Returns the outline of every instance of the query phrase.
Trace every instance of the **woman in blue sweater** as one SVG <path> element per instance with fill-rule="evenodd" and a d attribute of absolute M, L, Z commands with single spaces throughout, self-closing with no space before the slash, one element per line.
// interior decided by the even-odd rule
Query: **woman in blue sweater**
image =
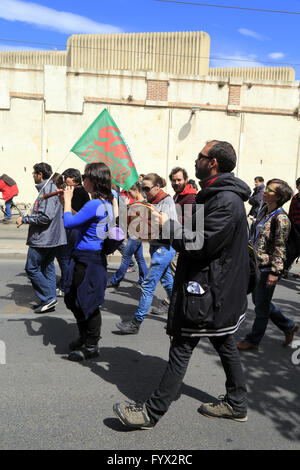
<path fill-rule="evenodd" d="M 83 184 L 86 190 L 91 196 L 91 200 L 86 203 L 78 213 L 72 216 L 71 204 L 73 193 L 73 187 L 68 186 L 64 191 L 64 228 L 78 228 L 78 236 L 69 267 L 66 285 L 65 300 L 66 305 L 73 313 L 76 319 L 80 337 L 69 345 L 72 352 L 68 357 L 72 361 L 80 361 L 93 357 L 97 357 L 99 353 L 98 344 L 100 337 L 102 319 L 99 306 L 104 302 L 104 296 L 107 280 L 107 264 L 103 246 L 109 222 L 113 219 L 111 184 L 111 176 L 109 168 L 104 163 L 94 163 L 86 165 L 83 177 Z"/>

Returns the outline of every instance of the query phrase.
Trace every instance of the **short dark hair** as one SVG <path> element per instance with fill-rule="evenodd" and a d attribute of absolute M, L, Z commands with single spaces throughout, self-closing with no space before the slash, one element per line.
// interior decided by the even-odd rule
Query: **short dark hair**
<path fill-rule="evenodd" d="M 297 178 L 296 182 L 296 186 L 299 186 L 300 184 L 300 177 L 298 178 Z"/>
<path fill-rule="evenodd" d="M 62 174 L 63 177 L 66 178 L 71 178 L 73 179 L 75 183 L 79 184 L 83 183 L 82 182 L 81 174 L 79 170 L 74 168 L 67 168 Z"/>
<path fill-rule="evenodd" d="M 229 142 L 223 141 L 214 140 L 206 143 L 215 143 L 209 150 L 207 155 L 210 159 L 214 158 L 217 160 L 220 173 L 224 173 L 231 172 L 235 168 L 237 159 L 235 151 L 233 147 Z"/>
<path fill-rule="evenodd" d="M 52 179 L 52 182 L 56 185 L 58 189 L 63 189 L 64 181 L 62 175 L 58 173 L 54 173 L 54 174 L 51 179 Z"/>
<path fill-rule="evenodd" d="M 172 169 L 169 175 L 169 178 L 171 182 L 172 180 L 173 175 L 179 172 L 182 172 L 184 180 L 186 180 L 188 179 L 188 175 L 187 171 L 183 168 L 179 167 L 176 167 Z"/>
<path fill-rule="evenodd" d="M 258 180 L 258 181 L 263 183 L 264 182 L 264 178 L 260 176 L 258 176 L 254 178 L 254 180 Z"/>
<path fill-rule="evenodd" d="M 43 180 L 45 180 L 49 179 L 52 174 L 52 167 L 48 164 L 43 162 L 41 163 L 35 164 L 33 167 L 34 170 L 36 174 L 42 173 L 43 177 Z"/>
<path fill-rule="evenodd" d="M 86 164 L 84 172 L 84 176 L 89 178 L 89 179 L 93 185 L 94 193 L 95 198 L 103 198 L 111 202 L 113 201 L 113 195 L 111 191 L 111 175 L 109 167 L 105 164 L 101 162 L 97 163 Z"/>
<path fill-rule="evenodd" d="M 276 194 L 277 194 L 279 198 L 278 203 L 278 207 L 280 207 L 283 205 L 293 197 L 294 193 L 291 187 L 284 181 L 280 179 L 275 178 L 273 179 L 272 179 L 267 182 L 267 186 L 269 186 L 269 184 L 276 184 Z"/>

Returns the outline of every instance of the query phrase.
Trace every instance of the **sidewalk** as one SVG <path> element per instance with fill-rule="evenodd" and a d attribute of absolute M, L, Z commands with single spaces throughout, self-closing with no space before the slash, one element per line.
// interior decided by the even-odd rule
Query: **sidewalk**
<path fill-rule="evenodd" d="M 8 223 L 5 224 L 0 221 L 0 258 L 3 259 L 13 258 L 18 259 L 26 258 L 28 248 L 26 244 L 28 229 L 29 226 L 24 224 L 18 229 L 15 223 L 16 217 L 12 217 L 12 220 Z M 108 255 L 108 261 L 117 263 L 121 261 L 121 254 L 117 251 L 112 255 Z M 146 262 L 150 262 L 149 247 L 149 243 L 143 243 L 144 251 L 144 255 Z"/>

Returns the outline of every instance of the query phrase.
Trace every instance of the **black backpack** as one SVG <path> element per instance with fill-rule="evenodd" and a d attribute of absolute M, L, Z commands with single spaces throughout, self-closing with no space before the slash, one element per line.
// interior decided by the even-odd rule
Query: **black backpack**
<path fill-rule="evenodd" d="M 297 226 L 290 218 L 291 228 L 288 238 L 286 242 L 286 259 L 284 265 L 284 270 L 288 270 L 296 259 L 300 256 L 300 231 L 299 226 Z M 275 234 L 276 226 L 276 219 L 277 217 L 275 213 L 271 221 L 271 229 Z M 288 215 L 283 209 L 282 211 L 288 216 Z"/>
<path fill-rule="evenodd" d="M 248 285 L 247 295 L 248 294 L 250 294 L 254 290 L 258 283 L 260 279 L 260 275 L 259 264 L 255 248 L 254 247 L 252 241 L 248 240 L 248 245 L 249 259 L 250 275 Z"/>

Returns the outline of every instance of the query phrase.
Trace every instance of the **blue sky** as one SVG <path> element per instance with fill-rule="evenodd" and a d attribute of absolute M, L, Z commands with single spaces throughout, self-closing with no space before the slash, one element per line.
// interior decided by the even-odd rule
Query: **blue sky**
<path fill-rule="evenodd" d="M 173 31 L 192 31 L 201 30 L 207 32 L 211 39 L 211 59 L 210 66 L 218 67 L 255 66 L 286 66 L 290 64 L 296 71 L 296 79 L 300 81 L 300 51 L 299 46 L 300 14 L 296 15 L 272 13 L 267 13 L 159 2 L 152 0 L 74 0 L 70 1 L 58 0 L 37 0 L 33 2 L 18 0 L 0 0 L 0 50 L 23 50 L 34 49 L 65 50 L 67 38 L 72 34 L 130 32 Z M 283 1 L 251 0 L 244 1 L 230 0 L 204 0 L 203 3 L 264 9 L 300 12 L 300 0 Z M 190 0 L 201 4 L 201 0 Z M 48 45 L 39 45 L 35 43 L 44 43 Z"/>

